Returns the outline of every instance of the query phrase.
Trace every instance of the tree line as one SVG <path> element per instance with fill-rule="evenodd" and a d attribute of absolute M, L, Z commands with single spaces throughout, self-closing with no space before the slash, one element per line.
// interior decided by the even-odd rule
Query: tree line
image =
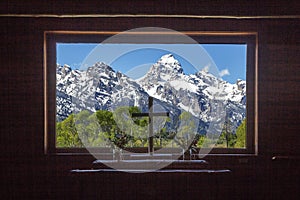
<path fill-rule="evenodd" d="M 131 117 L 133 113 L 142 113 L 138 107 L 119 107 L 113 112 L 106 110 L 99 110 L 94 113 L 84 110 L 77 114 L 72 114 L 62 121 L 56 123 L 56 145 L 58 148 L 81 147 L 110 147 L 114 148 L 137 147 L 148 147 L 148 129 L 149 121 L 148 117 Z M 245 118 L 234 134 L 229 122 L 226 120 L 223 126 L 221 135 L 217 138 L 213 139 L 208 137 L 204 134 L 197 133 L 197 126 L 191 114 L 187 112 L 182 112 L 178 119 L 181 124 L 174 130 L 170 131 L 166 126 L 160 127 L 154 132 L 154 146 L 159 147 L 180 147 L 184 149 L 194 149 L 204 147 L 212 147 L 210 145 L 221 148 L 245 148 L 246 142 L 246 120 Z M 166 123 L 170 123 L 170 118 L 165 118 Z"/>

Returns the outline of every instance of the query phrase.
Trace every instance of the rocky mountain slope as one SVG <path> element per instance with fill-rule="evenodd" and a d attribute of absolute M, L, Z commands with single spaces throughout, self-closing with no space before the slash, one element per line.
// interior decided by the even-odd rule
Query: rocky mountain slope
<path fill-rule="evenodd" d="M 79 112 L 85 109 L 93 112 L 97 110 L 114 110 L 120 106 L 137 106 L 144 112 L 148 112 L 148 97 L 152 95 L 155 99 L 154 104 L 154 110 L 169 112 L 172 121 L 178 121 L 178 116 L 184 111 L 191 113 L 195 119 L 199 120 L 199 130 L 207 126 L 213 119 L 211 112 L 215 102 L 221 102 L 226 112 L 226 116 L 232 125 L 233 130 L 240 124 L 245 117 L 246 109 L 246 81 L 239 80 L 234 84 L 226 82 L 205 71 L 200 71 L 195 74 L 185 74 L 183 69 L 179 62 L 170 53 L 161 57 L 142 78 L 134 80 L 119 72 L 114 71 L 111 67 L 103 63 L 96 63 L 84 71 L 74 70 L 68 65 L 57 65 L 57 94 L 56 98 L 57 102 L 57 121 L 63 120 L 70 114 Z"/>

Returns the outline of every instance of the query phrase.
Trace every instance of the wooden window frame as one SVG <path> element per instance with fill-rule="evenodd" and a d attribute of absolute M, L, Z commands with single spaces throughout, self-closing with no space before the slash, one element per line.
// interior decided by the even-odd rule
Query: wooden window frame
<path fill-rule="evenodd" d="M 258 95 L 257 73 L 258 71 L 258 36 L 257 32 L 220 32 L 184 31 L 180 33 L 185 34 L 200 43 L 204 44 L 247 44 L 247 65 L 246 84 L 247 106 L 246 111 L 247 125 L 246 149 L 232 148 L 213 148 L 208 155 L 258 155 L 258 149 Z M 82 155 L 91 154 L 84 148 L 56 148 L 56 129 L 55 131 L 56 116 L 56 43 L 99 43 L 111 36 L 119 33 L 119 32 L 112 31 L 45 31 L 44 34 L 44 128 L 44 150 L 46 154 L 57 154 Z M 134 152 L 146 152 L 148 148 L 134 148 Z M 95 148 L 95 152 L 100 154 L 107 151 L 100 148 Z M 158 36 L 167 33 L 158 32 L 154 32 L 150 35 Z M 150 33 L 135 33 L 138 35 L 144 36 Z M 131 152 L 133 149 L 128 148 Z M 131 32 L 130 34 L 136 34 Z"/>

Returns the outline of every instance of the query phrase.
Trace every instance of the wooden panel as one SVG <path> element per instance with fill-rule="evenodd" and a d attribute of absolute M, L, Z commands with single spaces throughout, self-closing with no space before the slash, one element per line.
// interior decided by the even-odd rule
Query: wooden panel
<path fill-rule="evenodd" d="M 35 0 L 30 2 L 28 1 L 9 0 L 1 2 L 0 11 L 2 13 L 36 13 L 73 14 L 86 14 L 112 13 L 121 14 L 119 13 L 138 14 L 183 14 L 218 15 L 245 16 L 250 15 L 261 15 L 265 16 L 270 15 L 299 15 L 299 1 L 283 1 L 283 2 L 271 0 L 263 1 L 245 1 L 231 0 L 230 2 L 220 1 L 203 1 L 191 0 L 187 2 L 174 0 L 162 2 L 151 0 L 140 2 L 142 1 L 124 1 L 120 0 L 110 1 L 101 1 L 87 0 L 83 2 L 75 1 L 50 1 L 52 2 Z"/>
<path fill-rule="evenodd" d="M 94 195 L 109 198 L 111 194 L 116 196 L 124 194 L 124 199 L 135 193 L 144 196 L 155 197 L 159 194 L 163 197 L 184 198 L 189 195 L 195 198 L 204 194 L 209 194 L 216 198 L 222 199 L 221 194 L 232 195 L 232 199 L 240 199 L 244 198 L 253 199 L 281 198 L 296 199 L 299 194 L 299 185 L 295 178 L 300 174 L 290 167 L 300 166 L 296 163 L 288 165 L 281 163 L 276 164 L 271 162 L 271 157 L 276 154 L 299 155 L 299 124 L 300 116 L 299 108 L 300 90 L 299 19 L 240 20 L 230 19 L 189 19 L 167 18 L 69 18 L 65 19 L 51 18 L 12 18 L 0 17 L 0 61 L 2 65 L 0 71 L 0 88 L 1 104 L 0 137 L 1 163 L 4 168 L 0 177 L 2 189 L 9 199 L 54 199 L 72 197 L 76 198 L 80 196 L 80 192 L 68 173 L 70 169 L 90 167 L 93 157 L 71 157 L 67 156 L 55 157 L 48 157 L 43 154 L 43 100 L 43 30 L 110 30 L 121 31 L 136 27 L 157 26 L 179 30 L 224 31 L 228 30 L 237 31 L 257 31 L 259 35 L 259 64 L 258 68 L 259 106 L 259 157 L 225 157 L 215 160 L 209 160 L 212 165 L 227 165 L 233 172 L 228 179 L 218 180 L 223 187 L 213 190 L 198 177 L 177 175 L 164 177 L 147 175 L 136 177 L 127 174 L 123 176 L 104 175 L 98 180 L 99 190 Z M 290 5 L 284 3 L 278 4 L 268 2 L 262 7 L 263 1 L 252 6 L 248 4 L 236 4 L 221 6 L 215 3 L 210 3 L 210 10 L 195 3 L 188 4 L 177 1 L 172 4 L 167 3 L 158 8 L 150 1 L 138 4 L 142 6 L 128 5 L 120 1 L 116 3 L 107 2 L 111 7 L 101 1 L 93 6 L 76 3 L 38 1 L 32 8 L 32 2 L 1 1 L 0 13 L 54 13 L 58 14 L 75 13 L 145 13 L 220 14 L 259 14 L 263 15 L 276 14 L 298 14 L 299 1 L 289 1 Z"/>
<path fill-rule="evenodd" d="M 6 85 L 2 91 L 7 101 L 3 103 L 7 122 L 3 122 L 7 128 L 15 137 L 10 141 L 18 144 L 19 154 L 43 154 L 39 151 L 43 148 L 42 136 L 43 128 L 43 88 L 42 84 L 43 80 L 43 30 L 91 30 L 95 31 L 104 30 L 124 30 L 138 26 L 161 26 L 165 25 L 169 28 L 191 30 L 210 30 L 215 30 L 224 31 L 223 25 L 230 26 L 232 30 L 241 31 L 250 30 L 259 32 L 259 105 L 260 131 L 263 135 L 260 144 L 262 154 L 278 149 L 290 152 L 287 145 L 280 147 L 281 143 L 275 144 L 270 143 L 273 137 L 281 137 L 283 130 L 277 128 L 283 124 L 288 124 L 294 119 L 298 119 L 297 111 L 298 109 L 297 99 L 299 99 L 299 68 L 298 64 L 299 56 L 299 48 L 293 27 L 297 25 L 294 20 L 258 20 L 254 21 L 242 20 L 208 20 L 168 19 L 150 19 L 146 21 L 142 19 L 114 19 L 55 19 L 12 18 L 4 20 L 4 24 L 7 24 L 7 29 L 3 32 L 5 40 L 2 40 L 3 45 L 8 47 L 4 52 L 6 56 L 2 57 L 3 63 L 7 63 L 7 67 L 1 73 L 5 74 L 2 85 Z M 266 129 L 268 123 L 277 124 L 272 128 Z M 290 110 L 293 115 L 286 115 L 285 110 Z M 13 152 L 14 146 L 12 146 L 8 152 Z M 31 137 L 26 137 L 22 135 L 31 134 Z M 112 26 L 112 24 L 118 24 L 118 26 Z M 28 143 L 24 143 L 24 137 Z M 4 94 L 10 94 L 9 97 Z M 29 104 L 33 106 L 24 106 Z"/>

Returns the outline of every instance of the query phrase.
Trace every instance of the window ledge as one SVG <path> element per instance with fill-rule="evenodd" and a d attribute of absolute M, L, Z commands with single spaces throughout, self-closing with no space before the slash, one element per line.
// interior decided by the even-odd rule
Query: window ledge
<path fill-rule="evenodd" d="M 176 163 L 193 164 L 208 164 L 208 162 L 204 160 L 178 160 L 160 159 L 145 159 L 141 160 L 96 160 L 92 163 L 95 165 L 96 164 L 101 164 L 120 163 L 120 164 L 125 163 L 123 164 L 130 163 L 138 164 L 141 163 Z"/>
<path fill-rule="evenodd" d="M 213 169 L 161 169 L 157 170 L 139 169 L 124 169 L 120 170 L 114 169 L 74 169 L 76 170 L 71 170 L 71 174 L 93 174 L 97 173 L 116 172 L 120 172 L 139 173 L 195 173 L 214 174 L 222 174 L 231 173 L 231 170 L 227 169 L 211 170 Z"/>
<path fill-rule="evenodd" d="M 145 158 L 141 159 L 135 159 L 113 160 L 95 160 L 92 164 L 92 169 L 106 169 L 108 168 L 124 170 L 130 169 L 139 170 L 149 170 L 151 171 L 159 169 L 209 169 L 209 165 L 207 161 L 203 160 L 180 160 L 168 159 L 148 158 Z"/>

